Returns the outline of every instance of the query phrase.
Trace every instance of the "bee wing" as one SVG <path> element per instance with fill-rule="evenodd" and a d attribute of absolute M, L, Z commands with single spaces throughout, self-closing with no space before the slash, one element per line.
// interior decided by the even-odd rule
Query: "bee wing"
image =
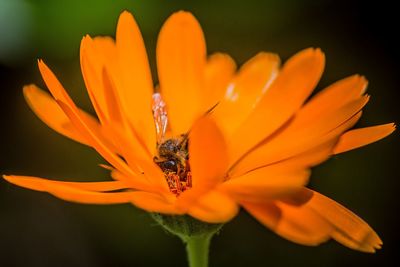
<path fill-rule="evenodd" d="M 161 144 L 164 140 L 165 134 L 167 129 L 168 121 L 166 106 L 166 105 L 162 98 L 160 93 L 154 93 L 152 96 L 152 109 L 156 130 L 157 144 Z"/>

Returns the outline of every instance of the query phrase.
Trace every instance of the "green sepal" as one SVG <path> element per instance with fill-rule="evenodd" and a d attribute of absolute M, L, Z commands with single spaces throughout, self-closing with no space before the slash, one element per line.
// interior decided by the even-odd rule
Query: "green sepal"
<path fill-rule="evenodd" d="M 206 223 L 198 220 L 188 215 L 168 215 L 156 213 L 151 213 L 151 215 L 155 221 L 161 225 L 164 229 L 174 235 L 178 236 L 185 242 L 189 239 L 195 237 L 199 237 L 212 236 L 216 233 L 222 228 L 223 224 Z"/>

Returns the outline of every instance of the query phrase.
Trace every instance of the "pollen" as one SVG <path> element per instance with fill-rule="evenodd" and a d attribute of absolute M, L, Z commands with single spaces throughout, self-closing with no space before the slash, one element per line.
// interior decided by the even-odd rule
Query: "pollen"
<path fill-rule="evenodd" d="M 182 180 L 180 176 L 174 173 L 169 172 L 164 174 L 166 178 L 170 191 L 177 196 L 178 196 L 183 192 L 188 189 L 192 187 L 192 177 L 191 172 L 187 172 L 186 177 Z"/>

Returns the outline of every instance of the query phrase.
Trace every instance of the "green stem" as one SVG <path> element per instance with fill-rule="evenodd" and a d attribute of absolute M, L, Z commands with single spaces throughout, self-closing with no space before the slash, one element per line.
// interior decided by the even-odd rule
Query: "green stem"
<path fill-rule="evenodd" d="M 165 215 L 156 213 L 152 213 L 151 215 L 157 223 L 158 223 L 167 231 L 179 237 L 186 245 L 187 256 L 188 256 L 189 267 L 207 267 L 208 265 L 209 247 L 212 236 L 218 232 L 222 228 L 223 224 L 216 224 L 203 222 L 186 215 Z"/>
<path fill-rule="evenodd" d="M 194 236 L 186 238 L 185 243 L 186 241 L 186 249 L 188 258 L 189 266 L 190 267 L 207 267 L 208 265 L 209 247 L 212 236 L 212 234 L 210 235 L 206 235 Z"/>

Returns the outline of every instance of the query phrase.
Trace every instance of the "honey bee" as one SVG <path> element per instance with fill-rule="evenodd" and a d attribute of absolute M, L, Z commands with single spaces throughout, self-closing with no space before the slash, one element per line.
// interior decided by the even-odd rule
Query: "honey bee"
<path fill-rule="evenodd" d="M 158 146 L 158 156 L 154 157 L 154 161 L 161 169 L 163 171 L 170 189 L 174 193 L 178 195 L 184 191 L 192 186 L 190 167 L 188 159 L 188 140 L 187 135 L 183 135 L 179 138 L 169 139 L 159 145 Z"/>
<path fill-rule="evenodd" d="M 153 158 L 153 160 L 160 168 L 163 171 L 171 192 L 172 192 L 178 195 L 192 185 L 190 167 L 188 159 L 189 159 L 188 146 L 188 134 L 183 134 L 177 138 L 172 138 L 165 140 L 165 132 L 166 134 L 168 120 L 165 105 L 159 93 L 153 94 L 153 115 L 156 127 L 157 141 L 157 147 L 158 155 Z"/>
<path fill-rule="evenodd" d="M 173 172 L 181 176 L 185 175 L 186 171 L 188 168 L 188 140 L 186 135 L 182 135 L 180 139 L 169 139 L 162 143 L 158 147 L 158 156 L 153 159 L 159 165 L 162 170 L 167 171 Z"/>

